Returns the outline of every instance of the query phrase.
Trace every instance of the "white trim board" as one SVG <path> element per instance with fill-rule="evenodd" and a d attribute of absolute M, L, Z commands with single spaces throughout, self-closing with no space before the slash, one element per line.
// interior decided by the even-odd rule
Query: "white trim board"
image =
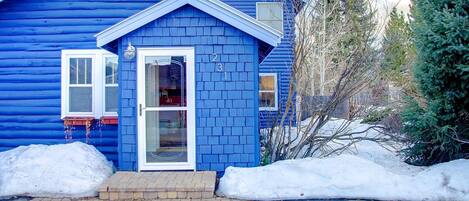
<path fill-rule="evenodd" d="M 187 4 L 188 4 L 209 14 L 243 31 L 268 44 L 275 47 L 280 43 L 283 36 L 282 33 L 238 10 L 226 4 L 219 0 L 164 0 L 148 8 L 131 16 L 124 20 L 106 29 L 95 35 L 98 47 L 102 47 L 111 42 L 143 26 L 148 23 L 153 21 Z"/>

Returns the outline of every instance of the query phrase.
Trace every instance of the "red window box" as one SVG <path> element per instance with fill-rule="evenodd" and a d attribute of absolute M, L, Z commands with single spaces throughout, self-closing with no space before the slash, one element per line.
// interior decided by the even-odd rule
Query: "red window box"
<path fill-rule="evenodd" d="M 117 125 L 118 123 L 118 117 L 114 116 L 103 116 L 102 118 L 101 116 L 100 122 L 101 124 L 108 125 Z"/>
<path fill-rule="evenodd" d="M 86 126 L 88 127 L 92 125 L 94 118 L 92 117 L 66 117 L 62 120 L 64 120 L 64 125 L 67 126 Z"/>

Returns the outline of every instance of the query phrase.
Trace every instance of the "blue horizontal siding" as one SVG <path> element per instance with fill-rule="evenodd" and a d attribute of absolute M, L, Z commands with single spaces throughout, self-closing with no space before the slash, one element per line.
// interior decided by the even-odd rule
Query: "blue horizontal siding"
<path fill-rule="evenodd" d="M 37 144 L 54 144 L 71 142 L 64 139 L 65 135 L 63 122 L 60 118 L 60 110 L 61 102 L 60 97 L 61 49 L 96 49 L 96 43 L 93 35 L 137 12 L 155 3 L 155 1 L 129 1 L 125 2 L 117 1 L 38 1 L 28 0 L 19 2 L 8 0 L 0 3 L 0 152 L 22 145 Z M 98 148 L 110 160 L 117 162 L 117 126 L 93 127 L 89 139 L 86 139 L 84 127 L 80 126 L 72 128 L 72 141 L 87 141 Z"/>
<path fill-rule="evenodd" d="M 61 49 L 96 49 L 96 43 L 93 35 L 118 22 L 158 2 L 157 0 L 95 0 L 24 0 L 20 1 L 10 0 L 4 0 L 0 5 L 0 152 L 18 146 L 38 143 L 47 144 L 66 143 L 63 124 L 60 118 L 60 68 L 61 62 L 60 55 Z M 91 135 L 91 142 L 111 160 L 117 161 L 117 126 L 102 128 L 93 128 Z M 289 69 L 281 65 L 284 61 L 292 58 L 287 45 L 282 45 L 273 51 L 260 67 L 260 72 L 268 72 L 273 71 L 281 73 L 283 77 L 289 77 Z M 255 0 L 226 0 L 223 1 L 255 18 Z M 85 141 L 83 127 L 77 127 L 73 132 L 76 136 L 75 140 Z M 285 85 L 282 77 L 281 85 L 283 89 Z"/>
<path fill-rule="evenodd" d="M 294 37 L 292 24 L 285 23 L 287 22 L 291 22 L 292 12 L 291 7 L 285 6 L 284 9 L 284 36 L 280 45 L 273 50 L 260 65 L 259 70 L 260 73 L 277 73 L 278 101 L 278 111 L 260 111 L 259 118 L 260 116 L 260 128 L 268 128 L 274 125 L 275 121 L 278 119 L 280 119 L 285 110 L 285 106 L 288 98 L 289 88 L 289 83 L 291 75 L 291 68 L 294 58 L 293 47 L 293 43 Z M 293 104 L 295 104 L 295 100 L 293 96 Z M 290 122 L 286 122 L 287 124 Z"/>

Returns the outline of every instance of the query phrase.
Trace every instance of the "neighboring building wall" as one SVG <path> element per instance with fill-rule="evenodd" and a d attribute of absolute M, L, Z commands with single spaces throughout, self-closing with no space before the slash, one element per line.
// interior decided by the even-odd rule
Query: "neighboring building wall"
<path fill-rule="evenodd" d="M 129 41 L 137 48 L 142 47 L 156 47 L 195 46 L 196 110 L 196 170 L 211 170 L 222 171 L 229 166 L 249 167 L 259 165 L 258 101 L 258 69 L 257 40 L 243 32 L 191 6 L 184 6 L 136 30 L 121 38 L 119 42 L 119 54 L 126 48 Z M 120 78 L 119 83 L 121 95 L 120 130 L 120 145 L 119 167 L 123 170 L 137 170 L 137 122 L 136 57 L 132 60 L 122 59 L 119 70 Z M 215 67 L 216 63 L 211 61 L 211 54 L 215 52 L 226 70 L 228 79 L 224 81 L 224 73 L 217 72 Z"/>
<path fill-rule="evenodd" d="M 286 103 L 288 99 L 289 88 L 289 84 L 292 70 L 291 70 L 293 62 L 294 56 L 293 50 L 294 36 L 294 31 L 293 27 L 292 18 L 294 15 L 289 3 L 284 3 L 284 28 L 282 41 L 280 45 L 273 50 L 265 59 L 260 65 L 259 70 L 260 73 L 277 73 L 278 103 L 279 111 L 260 111 L 260 128 L 270 128 L 278 118 L 280 119 L 285 110 Z M 295 96 L 293 96 L 292 104 L 296 104 Z M 286 122 L 286 124 L 290 124 L 290 122 Z M 289 0 L 284 2 L 290 2 Z"/>

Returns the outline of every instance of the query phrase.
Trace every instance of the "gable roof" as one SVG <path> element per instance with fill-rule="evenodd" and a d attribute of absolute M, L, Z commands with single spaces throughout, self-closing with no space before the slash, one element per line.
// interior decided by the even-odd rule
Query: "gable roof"
<path fill-rule="evenodd" d="M 98 47 L 102 47 L 127 34 L 162 16 L 171 12 L 187 4 L 188 4 L 221 20 L 274 47 L 276 47 L 281 41 L 282 33 L 278 31 L 242 12 L 218 0 L 162 0 L 162 1 L 144 10 L 139 12 L 116 24 L 106 29 L 95 35 Z"/>

